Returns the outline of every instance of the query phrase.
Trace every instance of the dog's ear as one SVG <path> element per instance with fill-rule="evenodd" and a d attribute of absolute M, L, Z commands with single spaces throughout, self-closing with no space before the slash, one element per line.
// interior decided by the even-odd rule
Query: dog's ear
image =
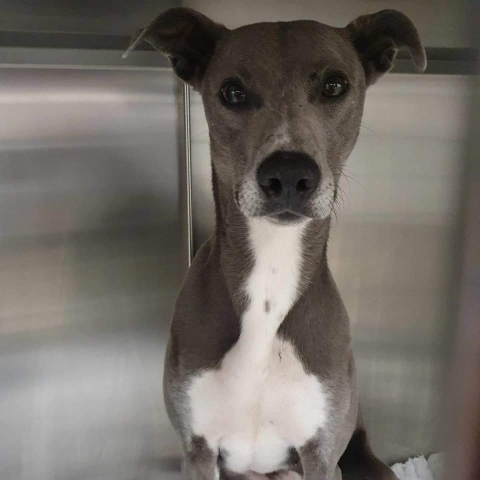
<path fill-rule="evenodd" d="M 416 28 L 407 16 L 397 10 L 383 10 L 373 14 L 359 17 L 346 26 L 346 30 L 358 53 L 365 72 L 367 86 L 372 84 L 382 75 L 392 68 L 399 48 L 404 47 L 408 48 L 413 61 L 418 71 L 424 71 L 427 63 L 425 51 Z"/>
<path fill-rule="evenodd" d="M 149 25 L 135 33 L 122 58 L 126 58 L 144 39 L 156 49 L 169 58 L 177 76 L 186 82 L 194 86 L 198 85 L 213 54 L 218 40 L 228 29 L 222 25 L 218 24 L 196 11 L 188 8 L 179 7 L 170 9 L 157 16 Z"/>

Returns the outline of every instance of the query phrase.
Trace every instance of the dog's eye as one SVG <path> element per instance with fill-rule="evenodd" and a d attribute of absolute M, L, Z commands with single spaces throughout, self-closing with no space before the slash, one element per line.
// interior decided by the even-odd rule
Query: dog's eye
<path fill-rule="evenodd" d="M 246 94 L 239 85 L 233 82 L 228 82 L 222 87 L 221 92 L 225 101 L 226 102 L 231 105 L 236 105 L 243 104 L 246 98 Z"/>
<path fill-rule="evenodd" d="M 327 77 L 324 83 L 323 90 L 323 95 L 330 97 L 337 97 L 343 94 L 347 89 L 348 85 L 348 81 L 345 77 L 341 75 L 335 74 Z"/>

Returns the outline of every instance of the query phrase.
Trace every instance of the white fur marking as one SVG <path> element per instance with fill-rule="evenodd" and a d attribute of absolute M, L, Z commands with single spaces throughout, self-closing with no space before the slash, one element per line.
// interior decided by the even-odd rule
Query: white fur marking
<path fill-rule="evenodd" d="M 205 437 L 211 448 L 226 450 L 225 462 L 228 469 L 241 473 L 249 472 L 268 473 L 281 468 L 287 459 L 290 447 L 300 447 L 315 435 L 316 431 L 325 424 L 327 415 L 327 398 L 324 389 L 316 377 L 306 373 L 292 345 L 276 336 L 278 328 L 298 296 L 297 292 L 300 279 L 302 254 L 302 237 L 306 222 L 300 225 L 290 226 L 276 225 L 264 219 L 249 219 L 250 239 L 255 257 L 255 264 L 244 288 L 251 301 L 242 318 L 242 328 L 240 338 L 225 357 L 219 370 L 205 372 L 193 380 L 189 393 L 193 433 Z M 264 308 L 267 300 L 270 309 Z"/>

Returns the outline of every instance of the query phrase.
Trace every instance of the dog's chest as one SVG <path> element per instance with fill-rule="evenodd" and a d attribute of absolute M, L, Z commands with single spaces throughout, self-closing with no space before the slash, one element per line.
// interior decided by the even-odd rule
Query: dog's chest
<path fill-rule="evenodd" d="M 311 438 L 326 423 L 327 405 L 325 391 L 316 377 L 306 372 L 296 353 L 293 345 L 277 336 L 278 329 L 296 298 L 300 275 L 302 227 L 278 227 L 253 221 L 251 225 L 250 235 L 255 258 L 255 264 L 245 286 L 250 302 L 242 318 L 241 335 L 237 342 L 225 356 L 219 369 L 205 372 L 193 379 L 189 392 L 192 432 L 197 435 L 205 437 L 211 448 L 222 452 L 227 469 L 237 472 L 255 471 L 261 473 L 266 473 L 280 469 L 285 465 L 291 447 L 300 447 Z"/>

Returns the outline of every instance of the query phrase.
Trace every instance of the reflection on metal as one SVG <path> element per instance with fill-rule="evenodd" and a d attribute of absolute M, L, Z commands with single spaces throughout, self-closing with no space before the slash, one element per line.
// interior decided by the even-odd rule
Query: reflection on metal
<path fill-rule="evenodd" d="M 329 245 L 329 262 L 351 318 L 360 393 L 365 417 L 375 450 L 387 462 L 443 449 L 442 434 L 444 430 L 443 390 L 447 359 L 445 348 L 449 342 L 451 311 L 447 308 L 452 300 L 451 280 L 457 252 L 452 247 L 458 231 L 463 146 L 465 131 L 465 111 L 470 99 L 467 78 L 456 76 L 416 76 L 390 74 L 369 90 L 359 141 L 347 165 L 341 187 L 346 195 L 333 229 Z M 193 224 L 195 248 L 200 246 L 213 229 L 214 215 L 210 181 L 210 168 L 208 133 L 200 97 L 196 93 L 192 98 L 192 155 L 194 220 Z"/>
<path fill-rule="evenodd" d="M 179 471 L 179 445 L 164 410 L 162 388 L 162 366 L 173 304 L 183 275 L 180 226 L 176 80 L 171 71 L 118 71 L 55 69 L 0 69 L 0 476 L 2 480 L 104 479 L 109 480 L 168 478 Z"/>

